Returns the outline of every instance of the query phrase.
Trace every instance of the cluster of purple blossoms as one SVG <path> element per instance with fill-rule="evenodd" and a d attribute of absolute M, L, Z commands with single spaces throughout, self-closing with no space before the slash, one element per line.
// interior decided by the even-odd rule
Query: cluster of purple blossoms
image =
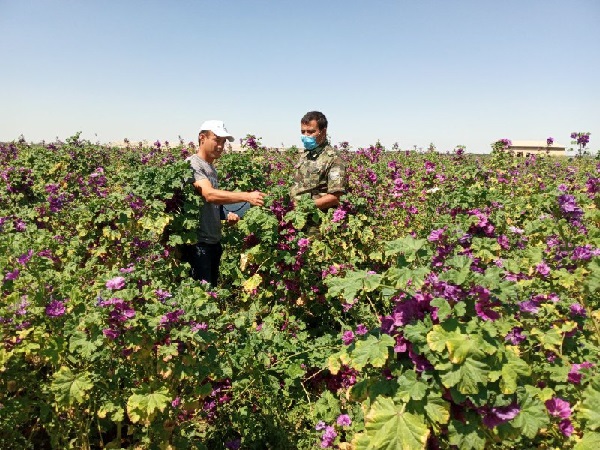
<path fill-rule="evenodd" d="M 582 317 L 586 317 L 587 315 L 585 308 L 580 304 L 578 303 L 574 303 L 570 305 L 570 312 L 571 316 L 575 317 L 577 316 Z"/>
<path fill-rule="evenodd" d="M 568 437 L 572 434 L 574 429 L 572 424 L 569 418 L 572 412 L 569 402 L 566 401 L 558 397 L 554 397 L 551 399 L 546 401 L 545 405 L 549 414 L 554 417 L 562 419 L 559 423 L 558 427 L 562 434 Z"/>
<path fill-rule="evenodd" d="M 321 448 L 328 448 L 332 446 L 335 440 L 338 435 L 335 429 L 335 426 L 329 425 L 322 421 L 320 421 L 315 425 L 315 430 L 319 431 L 323 431 L 321 438 Z M 337 426 L 342 427 L 346 427 L 351 425 L 352 421 L 350 417 L 346 414 L 341 414 L 336 421 Z"/>
<path fill-rule="evenodd" d="M 353 331 L 349 330 L 347 330 L 342 334 L 342 338 L 341 338 L 344 345 L 349 345 L 354 342 L 354 338 L 355 336 Z"/>
<path fill-rule="evenodd" d="M 108 338 L 113 340 L 117 338 L 121 333 L 124 323 L 136 316 L 136 312 L 130 304 L 124 300 L 119 298 L 112 298 L 105 300 L 99 297 L 97 302 L 97 306 L 104 307 L 112 307 L 108 318 L 109 326 L 103 330 L 103 334 Z"/>
<path fill-rule="evenodd" d="M 543 261 L 536 265 L 536 272 L 544 277 L 547 277 L 550 273 L 550 267 L 545 263 L 547 262 Z"/>
<path fill-rule="evenodd" d="M 571 139 L 572 139 L 576 140 L 576 144 L 580 146 L 581 148 L 585 148 L 589 142 L 590 137 L 590 133 L 588 131 L 587 133 L 581 132 L 574 132 L 570 134 Z"/>
<path fill-rule="evenodd" d="M 211 394 L 204 399 L 203 409 L 206 414 L 208 419 L 211 420 L 216 417 L 217 409 L 219 405 L 230 402 L 232 398 L 231 391 L 231 382 L 228 378 L 220 381 L 211 382 L 212 388 Z"/>
<path fill-rule="evenodd" d="M 594 248 L 589 244 L 584 245 L 576 247 L 573 251 L 571 258 L 573 260 L 581 260 L 586 261 L 590 260 L 594 256 L 600 256 L 600 248 Z"/>
<path fill-rule="evenodd" d="M 554 142 L 554 138 L 552 137 L 548 137 L 546 141 L 547 142 L 547 146 L 552 146 Z"/>

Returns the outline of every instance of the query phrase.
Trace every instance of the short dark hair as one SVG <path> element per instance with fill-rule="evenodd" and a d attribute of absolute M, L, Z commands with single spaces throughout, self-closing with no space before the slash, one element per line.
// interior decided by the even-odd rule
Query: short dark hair
<path fill-rule="evenodd" d="M 308 124 L 310 121 L 315 120 L 320 130 L 327 128 L 328 124 L 327 118 L 322 112 L 316 111 L 307 112 L 302 118 L 301 121 L 302 124 Z"/>

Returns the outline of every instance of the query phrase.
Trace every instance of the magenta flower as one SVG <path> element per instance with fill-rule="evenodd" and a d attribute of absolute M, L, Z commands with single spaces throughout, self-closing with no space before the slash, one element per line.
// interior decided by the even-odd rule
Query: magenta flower
<path fill-rule="evenodd" d="M 113 290 L 118 290 L 124 287 L 125 283 L 125 278 L 120 276 L 111 279 L 106 282 L 106 288 Z"/>
<path fill-rule="evenodd" d="M 21 272 L 17 269 L 16 269 L 11 272 L 9 272 L 5 275 L 4 279 L 5 281 L 17 279 L 20 273 Z"/>
<path fill-rule="evenodd" d="M 580 304 L 579 303 L 575 303 L 570 306 L 570 312 L 572 316 L 577 316 L 586 317 L 586 311 L 584 307 Z"/>
<path fill-rule="evenodd" d="M 65 314 L 65 306 L 63 302 L 56 300 L 52 300 L 46 307 L 45 311 L 47 316 L 52 317 L 59 317 Z"/>
<path fill-rule="evenodd" d="M 350 426 L 352 422 L 350 417 L 344 413 L 337 418 L 337 422 L 336 422 L 338 426 Z"/>
<path fill-rule="evenodd" d="M 571 414 L 570 403 L 558 397 L 555 397 L 546 401 L 545 405 L 550 415 L 557 417 L 564 418 L 569 418 Z"/>
<path fill-rule="evenodd" d="M 327 425 L 326 424 L 324 421 L 320 421 L 316 424 L 315 429 L 315 430 L 320 431 L 325 429 Z"/>
<path fill-rule="evenodd" d="M 331 446 L 337 436 L 337 434 L 333 426 L 327 426 L 322 436 L 321 444 L 321 448 L 327 448 Z"/>
<path fill-rule="evenodd" d="M 559 429 L 564 436 L 569 437 L 573 433 L 574 429 L 573 425 L 569 419 L 563 419 L 559 424 Z"/>
<path fill-rule="evenodd" d="M 548 137 L 547 140 L 547 146 L 552 146 L 554 142 L 554 138 L 552 137 Z"/>
<path fill-rule="evenodd" d="M 337 208 L 333 213 L 332 222 L 338 222 L 342 221 L 345 217 L 346 216 L 346 212 L 345 210 L 341 208 Z"/>
<path fill-rule="evenodd" d="M 310 243 L 309 239 L 305 238 L 300 238 L 297 243 L 299 248 L 303 249 L 308 247 Z"/>
<path fill-rule="evenodd" d="M 32 257 L 34 252 L 30 249 L 27 253 L 20 255 L 17 259 L 18 263 L 24 266 L 29 262 Z"/>
<path fill-rule="evenodd" d="M 543 261 L 536 265 L 536 271 L 541 275 L 545 277 L 550 273 L 550 267 Z"/>
<path fill-rule="evenodd" d="M 108 339 L 115 340 L 120 334 L 121 333 L 117 330 L 109 328 L 105 328 L 107 329 L 103 329 L 103 333 Z"/>
<path fill-rule="evenodd" d="M 346 331 L 345 331 L 342 336 L 342 341 L 345 345 L 349 345 L 353 342 L 354 338 L 354 333 L 350 330 Z"/>
<path fill-rule="evenodd" d="M 491 429 L 501 424 L 513 419 L 520 413 L 520 407 L 515 403 L 506 406 L 500 407 L 495 407 L 491 408 L 487 407 L 483 408 L 483 422 L 485 426 Z"/>
<path fill-rule="evenodd" d="M 160 289 L 155 290 L 155 293 L 157 297 L 158 297 L 160 301 L 164 301 L 167 297 L 168 298 L 172 297 L 172 294 L 167 291 L 163 290 L 159 288 Z"/>
<path fill-rule="evenodd" d="M 356 335 L 364 335 L 368 333 L 368 330 L 364 324 L 359 324 L 356 329 Z"/>
<path fill-rule="evenodd" d="M 568 381 L 575 384 L 580 384 L 582 379 L 582 375 L 580 371 L 582 369 L 586 369 L 590 368 L 594 366 L 594 364 L 586 361 L 580 364 L 573 364 L 569 372 L 568 377 Z"/>

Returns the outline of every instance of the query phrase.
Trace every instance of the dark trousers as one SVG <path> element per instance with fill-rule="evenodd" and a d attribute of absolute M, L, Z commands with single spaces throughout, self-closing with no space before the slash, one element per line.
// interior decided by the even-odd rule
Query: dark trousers
<path fill-rule="evenodd" d="M 208 282 L 215 288 L 218 281 L 220 260 L 223 252 L 221 244 L 196 243 L 198 244 L 186 246 L 184 259 L 191 265 L 191 274 L 192 278 L 198 281 L 204 280 Z"/>

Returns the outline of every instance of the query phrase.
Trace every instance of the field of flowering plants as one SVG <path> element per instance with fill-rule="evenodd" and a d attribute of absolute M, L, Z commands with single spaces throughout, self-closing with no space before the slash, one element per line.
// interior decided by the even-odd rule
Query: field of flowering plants
<path fill-rule="evenodd" d="M 201 199 L 186 181 L 191 174 L 184 158 L 197 150 L 189 143 L 117 148 L 94 144 L 75 135 L 63 142 L 30 145 L 24 139 L 0 146 L 0 448 L 255 449 L 560 449 L 597 450 L 600 442 L 600 160 L 591 158 L 514 157 L 499 144 L 490 156 L 388 151 L 378 145 L 353 152 L 339 144 L 347 164 L 348 192 L 339 208 L 321 213 L 308 198 L 292 203 L 287 193 L 297 150 L 270 152 L 251 136 L 244 140 L 245 152 L 225 154 L 217 164 L 223 188 L 267 192 L 266 207 L 252 208 L 236 226 L 225 228 L 221 283 L 215 288 L 193 281 L 180 257 L 183 245 L 194 242 Z"/>

